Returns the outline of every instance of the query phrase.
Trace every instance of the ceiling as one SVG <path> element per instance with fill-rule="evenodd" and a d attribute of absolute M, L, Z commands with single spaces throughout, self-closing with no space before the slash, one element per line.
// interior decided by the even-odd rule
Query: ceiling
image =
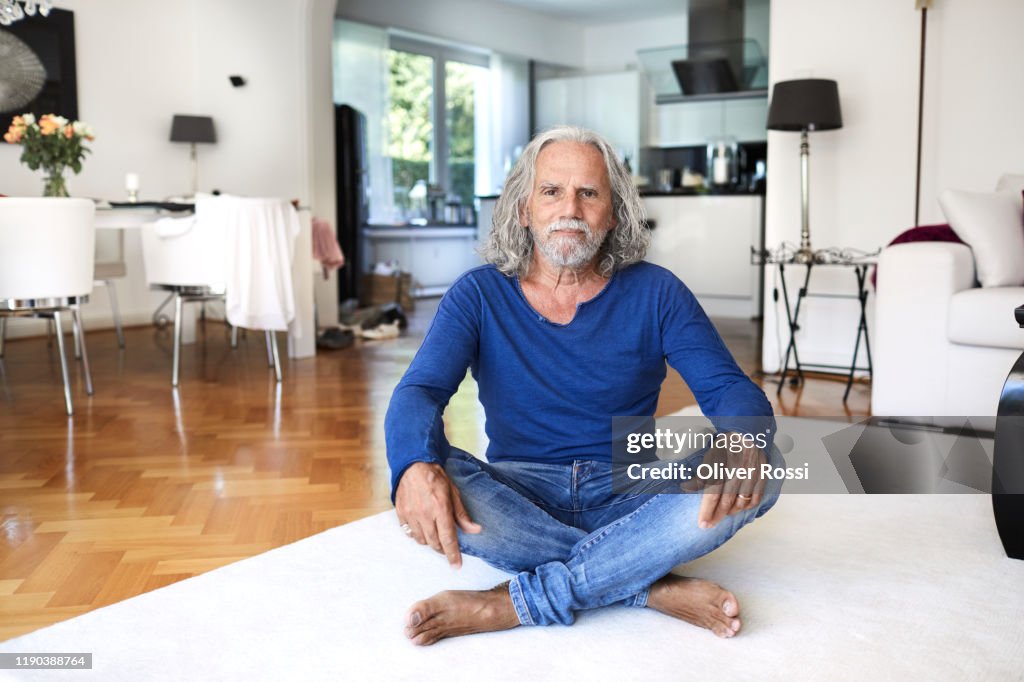
<path fill-rule="evenodd" d="M 686 0 L 631 0 L 627 3 L 620 0 L 495 0 L 501 4 L 512 5 L 583 24 L 600 24 L 626 20 L 648 19 L 685 13 L 690 3 Z"/>

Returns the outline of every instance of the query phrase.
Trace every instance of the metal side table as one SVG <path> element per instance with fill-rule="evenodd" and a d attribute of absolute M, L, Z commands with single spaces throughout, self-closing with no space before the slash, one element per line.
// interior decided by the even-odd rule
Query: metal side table
<path fill-rule="evenodd" d="M 859 259 L 854 261 L 843 261 L 816 263 L 797 263 L 791 260 L 765 262 L 778 266 L 789 332 L 789 342 L 786 349 L 778 391 L 780 395 L 790 372 L 790 356 L 795 364 L 795 375 L 790 381 L 796 386 L 804 381 L 803 368 L 839 370 L 848 375 L 843 400 L 846 404 L 856 371 L 868 371 L 869 380 L 873 373 L 866 312 L 866 305 L 869 293 L 867 285 L 867 272 L 869 267 L 877 263 L 872 259 Z M 796 341 L 796 332 L 800 329 L 799 318 L 802 302 L 809 297 L 856 300 L 859 304 L 860 313 L 852 359 L 848 366 L 801 362 Z M 857 281 L 857 292 L 853 294 L 841 294 L 810 292 L 809 285 L 812 270 L 817 267 L 835 268 L 840 267 L 852 269 Z M 797 293 L 795 307 L 791 308 L 788 288 L 785 276 L 786 265 L 802 266 L 806 269 L 803 283 Z M 862 337 L 864 341 L 867 365 L 858 367 L 857 363 Z"/>

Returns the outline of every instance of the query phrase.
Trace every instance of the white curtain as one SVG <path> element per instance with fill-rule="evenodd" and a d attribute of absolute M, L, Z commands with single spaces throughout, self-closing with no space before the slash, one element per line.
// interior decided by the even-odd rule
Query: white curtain
<path fill-rule="evenodd" d="M 386 222 L 391 220 L 390 209 L 392 202 L 392 180 L 390 159 L 387 155 L 388 75 L 388 57 L 389 37 L 385 29 L 337 19 L 334 26 L 333 60 L 334 70 L 333 96 L 335 104 L 347 104 L 366 115 L 370 222 Z"/>
<path fill-rule="evenodd" d="M 529 120 L 529 65 L 526 59 L 496 53 L 492 53 L 490 60 L 490 86 L 489 127 L 479 126 L 478 130 L 483 129 L 488 138 L 484 144 L 479 144 L 478 149 L 489 149 L 487 163 L 478 163 L 477 180 L 478 191 L 485 187 L 489 188 L 486 193 L 500 193 L 507 172 L 530 139 Z"/>

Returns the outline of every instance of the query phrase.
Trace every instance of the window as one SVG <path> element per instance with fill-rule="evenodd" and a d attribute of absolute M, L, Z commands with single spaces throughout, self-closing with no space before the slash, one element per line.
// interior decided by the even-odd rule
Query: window
<path fill-rule="evenodd" d="M 459 197 L 463 205 L 471 205 L 476 194 L 485 190 L 476 186 L 478 150 L 476 145 L 481 133 L 483 116 L 476 116 L 477 103 L 486 108 L 483 94 L 487 90 L 488 69 L 478 65 L 449 60 L 445 65 L 446 131 L 447 180 L 449 192 Z"/>
<path fill-rule="evenodd" d="M 470 206 L 477 192 L 477 169 L 486 145 L 478 143 L 484 133 L 488 101 L 489 69 L 488 56 L 392 35 L 388 59 L 389 69 L 388 152 L 391 162 L 391 177 L 396 218 L 431 218 L 430 199 L 443 196 Z"/>
<path fill-rule="evenodd" d="M 388 154 L 391 158 L 393 198 L 394 206 L 407 215 L 413 211 L 414 189 L 419 183 L 423 189 L 436 173 L 431 173 L 435 145 L 432 107 L 434 62 L 432 57 L 393 49 L 388 51 L 389 74 L 388 143 Z"/>

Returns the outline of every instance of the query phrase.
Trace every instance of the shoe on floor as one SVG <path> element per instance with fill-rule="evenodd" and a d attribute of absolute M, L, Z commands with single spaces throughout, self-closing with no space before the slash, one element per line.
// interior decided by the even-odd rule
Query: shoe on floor
<path fill-rule="evenodd" d="M 356 337 L 350 330 L 337 328 L 331 328 L 326 330 L 317 337 L 316 344 L 317 348 L 328 350 L 337 350 L 346 348 L 352 346 Z"/>
<path fill-rule="evenodd" d="M 361 337 L 365 339 L 374 340 L 378 340 L 396 338 L 400 335 L 399 323 L 396 319 L 393 323 L 382 324 L 372 329 L 365 329 L 361 330 Z"/>

